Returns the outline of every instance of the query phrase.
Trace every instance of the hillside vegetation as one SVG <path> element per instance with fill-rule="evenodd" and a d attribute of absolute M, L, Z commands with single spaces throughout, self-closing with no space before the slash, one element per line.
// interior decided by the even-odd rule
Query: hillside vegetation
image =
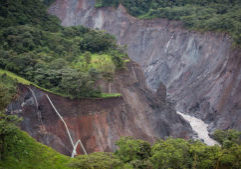
<path fill-rule="evenodd" d="M 26 133 L 19 130 L 20 129 L 16 126 L 21 120 L 17 116 L 13 115 L 9 115 L 2 113 L 9 103 L 13 99 L 17 98 L 17 80 L 15 80 L 11 77 L 4 73 L 0 75 L 0 169 L 33 169 L 31 168 L 38 169 L 65 169 L 69 168 L 66 163 L 70 161 L 70 157 L 65 156 L 60 154 L 48 147 L 38 143 Z"/>
<path fill-rule="evenodd" d="M 184 26 L 191 29 L 202 31 L 220 31 L 229 33 L 232 37 L 236 45 L 241 45 L 241 0 L 97 0 L 96 7 L 111 6 L 116 6 L 120 3 L 125 6 L 131 15 L 141 18 L 149 19 L 154 18 L 166 18 L 172 20 L 179 20 L 183 22 Z"/>
<path fill-rule="evenodd" d="M 44 3 L 48 4 L 53 1 L 27 0 L 0 0 L 0 69 L 8 70 L 43 88 L 50 90 L 50 91 L 74 98 L 87 97 L 101 97 L 106 95 L 101 94 L 100 90 L 96 87 L 95 82 L 99 79 L 111 80 L 116 70 L 122 68 L 124 64 L 123 59 L 127 56 L 122 48 L 116 45 L 116 41 L 114 37 L 103 32 L 89 29 L 81 26 L 75 27 L 70 27 L 66 28 L 61 26 L 59 20 L 55 17 L 47 14 Z"/>
<path fill-rule="evenodd" d="M 208 146 L 198 141 L 188 141 L 181 139 L 177 139 L 169 138 L 166 140 L 159 139 L 152 147 L 149 143 L 142 140 L 138 140 L 128 137 L 121 138 L 116 144 L 119 148 L 113 153 L 98 152 L 87 155 L 78 155 L 75 159 L 62 155 L 48 147 L 37 142 L 26 133 L 22 131 L 20 131 L 16 125 L 22 120 L 13 115 L 9 115 L 2 113 L 9 103 L 12 100 L 17 98 L 17 81 L 6 74 L 2 74 L 0 77 L 0 169 L 72 169 L 153 169 L 205 169 L 241 169 L 241 132 L 230 130 L 225 132 L 223 131 L 216 131 L 214 137 L 222 146 Z"/>
<path fill-rule="evenodd" d="M 142 140 L 138 140 L 128 137 L 124 137 L 115 143 L 119 148 L 113 153 L 98 152 L 87 155 L 80 155 L 73 159 L 69 157 L 60 154 L 52 149 L 37 142 L 26 133 L 22 131 L 20 131 L 16 125 L 22 120 L 13 115 L 9 115 L 2 113 L 12 99 L 17 98 L 17 81 L 4 74 L 0 75 L 0 158 L 0 169 L 72 169 L 153 169 L 234 169 L 241 169 L 241 132 L 231 130 L 225 131 L 215 131 L 214 138 L 222 145 L 208 146 L 198 141 L 178 139 L 169 138 L 165 140 L 160 139 L 152 146 L 147 142 Z"/>
<path fill-rule="evenodd" d="M 73 97 L 81 97 L 106 96 L 95 87 L 95 82 L 100 78 L 111 80 L 114 72 L 124 66 L 124 59 L 126 55 L 121 48 L 116 45 L 115 38 L 103 32 L 92 30 L 82 27 L 73 27 L 65 28 L 60 26 L 58 19 L 47 14 L 45 4 L 49 5 L 54 0 L 0 0 L 0 116 L 0 169 L 110 169 L 210 169 L 241 169 L 241 133 L 233 130 L 225 131 L 218 131 L 214 134 L 214 138 L 219 142 L 221 146 L 208 146 L 198 141 L 168 138 L 167 140 L 158 140 L 154 145 L 150 145 L 148 142 L 127 137 L 122 138 L 116 142 L 118 149 L 112 153 L 98 152 L 87 155 L 80 155 L 73 159 L 69 157 L 62 155 L 50 148 L 37 142 L 26 133 L 22 131 L 17 127 L 21 120 L 15 115 L 3 113 L 10 102 L 18 97 L 18 83 L 37 85 L 49 89 L 53 92 L 58 92 Z M 140 16 L 147 13 L 137 14 Z"/>

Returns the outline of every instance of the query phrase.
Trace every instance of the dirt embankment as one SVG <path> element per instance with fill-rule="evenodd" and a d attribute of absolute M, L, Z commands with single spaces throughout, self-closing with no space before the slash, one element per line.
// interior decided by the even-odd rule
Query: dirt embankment
<path fill-rule="evenodd" d="M 110 83 L 104 82 L 101 85 L 103 90 L 122 93 L 122 97 L 105 99 L 76 99 L 72 100 L 48 93 L 42 91 L 36 88 L 31 87 L 35 95 L 38 102 L 38 109 L 36 106 L 36 102 L 31 92 L 27 86 L 19 85 L 19 98 L 8 106 L 8 111 L 15 114 L 18 114 L 23 117 L 22 128 L 39 141 L 51 147 L 64 154 L 70 155 L 72 151 L 72 147 L 63 124 L 49 103 L 45 95 L 48 94 L 55 106 L 66 122 L 75 143 L 80 138 L 89 153 L 99 151 L 112 151 L 116 149 L 115 142 L 122 136 L 131 136 L 152 142 L 157 138 L 169 136 L 190 138 L 192 132 L 190 126 L 181 117 L 176 114 L 174 109 L 165 101 L 165 91 L 162 85 L 158 93 L 154 93 L 148 90 L 145 84 L 144 76 L 141 70 L 137 64 L 130 62 L 125 70 L 118 71 L 115 76 L 114 80 Z M 82 153 L 79 147 L 77 152 Z"/>

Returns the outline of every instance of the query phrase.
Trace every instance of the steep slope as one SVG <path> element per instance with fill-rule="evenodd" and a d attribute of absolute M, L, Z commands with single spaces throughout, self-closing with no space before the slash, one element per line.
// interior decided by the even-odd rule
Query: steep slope
<path fill-rule="evenodd" d="M 23 117 L 22 129 L 26 131 L 39 141 L 49 146 L 66 155 L 71 155 L 73 149 L 70 142 L 64 126 L 47 99 L 46 94 L 48 94 L 56 108 L 63 117 L 75 142 L 79 139 L 81 139 L 88 153 L 99 151 L 111 151 L 116 148 L 114 142 L 122 136 L 132 136 L 136 138 L 140 138 L 152 142 L 157 138 L 169 136 L 190 138 L 192 133 L 190 126 L 179 116 L 175 112 L 171 105 L 165 102 L 165 90 L 161 90 L 156 94 L 148 90 L 145 84 L 144 76 L 138 65 L 132 62 L 128 62 L 126 66 L 126 70 L 122 70 L 116 73 L 113 82 L 107 82 L 99 81 L 102 91 L 122 93 L 122 97 L 111 98 L 107 99 L 75 99 L 73 100 L 65 98 L 42 91 L 34 87 L 30 87 L 22 85 L 19 88 L 19 98 L 8 106 L 8 112 L 12 114 L 18 114 Z M 79 147 L 77 152 L 83 153 Z"/>
<path fill-rule="evenodd" d="M 0 168 L 3 169 L 57 169 L 68 169 L 72 168 L 68 166 L 68 164 L 71 160 L 71 158 L 67 156 L 60 154 L 51 148 L 46 146 L 39 143 L 31 137 L 26 133 L 17 129 L 16 133 L 14 137 L 14 138 L 6 138 L 6 141 L 11 143 L 9 144 L 12 144 L 8 147 L 8 151 L 4 158 L 1 158 L 0 163 Z M 8 141 L 11 139 L 12 141 L 13 142 Z"/>
<path fill-rule="evenodd" d="M 140 64 L 144 71 L 148 87 L 154 91 L 156 91 L 162 81 L 167 88 L 168 98 L 176 102 L 176 110 L 194 115 L 204 120 L 209 123 L 210 129 L 218 128 L 223 129 L 233 128 L 241 130 L 241 106 L 240 102 L 241 98 L 240 88 L 241 76 L 240 68 L 241 64 L 240 49 L 232 49 L 232 41 L 229 36 L 225 34 L 209 32 L 203 33 L 185 30 L 180 22 L 170 21 L 161 19 L 147 20 L 139 20 L 129 15 L 121 5 L 118 9 L 110 8 L 102 8 L 98 9 L 94 8 L 95 0 L 58 0 L 49 8 L 49 12 L 59 17 L 62 21 L 62 25 L 66 26 L 77 25 L 84 25 L 93 28 L 105 30 L 109 33 L 114 34 L 117 38 L 119 43 L 128 45 L 128 55 L 135 61 Z"/>

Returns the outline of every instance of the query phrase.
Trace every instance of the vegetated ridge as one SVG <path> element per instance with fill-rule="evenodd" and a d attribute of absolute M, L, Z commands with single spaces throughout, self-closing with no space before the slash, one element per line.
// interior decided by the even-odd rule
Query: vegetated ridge
<path fill-rule="evenodd" d="M 116 45 L 115 37 L 100 31 L 92 30 L 81 26 L 65 28 L 60 26 L 57 18 L 46 13 L 46 7 L 39 0 L 29 1 L 8 1 L 1 2 L 0 12 L 0 18 L 4 19 L 0 26 L 0 69 L 8 70 L 17 74 L 41 87 L 56 93 L 73 98 L 88 97 L 104 97 L 117 96 L 117 94 L 102 94 L 95 82 L 99 79 L 111 80 L 114 75 L 116 70 L 124 67 L 124 61 L 127 56 L 122 48 Z"/>
<path fill-rule="evenodd" d="M 203 31 L 217 31 L 226 32 L 230 34 L 234 40 L 237 45 L 241 45 L 241 14 L 240 10 L 241 6 L 241 0 L 211 0 L 207 1 L 193 0 L 111 0 L 96 0 L 96 7 L 114 6 L 117 7 L 119 3 L 126 7 L 129 13 L 134 16 L 145 19 L 162 18 L 166 18 L 170 20 L 178 20 L 182 21 L 185 27 L 196 30 Z"/>

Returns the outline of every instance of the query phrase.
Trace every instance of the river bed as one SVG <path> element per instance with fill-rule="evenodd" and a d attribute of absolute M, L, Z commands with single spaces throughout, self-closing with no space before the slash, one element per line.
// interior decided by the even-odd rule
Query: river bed
<path fill-rule="evenodd" d="M 192 116 L 186 114 L 180 113 L 182 112 L 177 111 L 177 114 L 181 115 L 185 120 L 189 122 L 194 132 L 195 131 L 197 134 L 199 139 L 204 141 L 204 143 L 210 146 L 212 146 L 219 143 L 216 142 L 216 141 L 209 136 L 208 128 L 208 124 L 207 124 L 203 121 L 202 120 Z"/>

